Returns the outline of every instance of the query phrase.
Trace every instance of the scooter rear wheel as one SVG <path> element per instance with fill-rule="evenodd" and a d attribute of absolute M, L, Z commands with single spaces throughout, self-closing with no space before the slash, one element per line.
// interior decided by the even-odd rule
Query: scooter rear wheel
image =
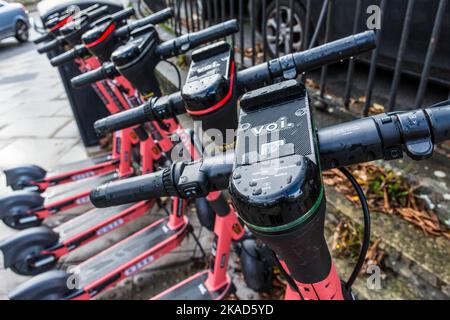
<path fill-rule="evenodd" d="M 9 267 L 14 272 L 21 275 L 32 276 L 39 274 L 52 269 L 55 267 L 57 261 L 55 260 L 44 265 L 39 267 L 33 265 L 33 260 L 35 260 L 37 256 L 44 248 L 40 245 L 36 245 L 31 247 L 26 248 L 23 252 L 20 253 L 20 257 L 14 264 Z"/>

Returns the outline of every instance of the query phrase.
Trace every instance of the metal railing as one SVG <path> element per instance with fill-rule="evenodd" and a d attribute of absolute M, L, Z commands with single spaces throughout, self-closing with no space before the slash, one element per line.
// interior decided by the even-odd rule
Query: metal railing
<path fill-rule="evenodd" d="M 226 20 L 234 18 L 238 19 L 241 31 L 229 39 L 235 48 L 236 59 L 241 69 L 283 54 L 307 49 L 329 40 L 332 33 L 333 13 L 335 6 L 343 4 L 336 0 L 322 0 L 320 9 L 313 22 L 312 6 L 317 4 L 319 0 L 285 0 L 281 6 L 281 0 L 164 0 L 167 6 L 173 7 L 176 13 L 169 25 L 177 35 L 188 32 L 199 30 Z M 413 17 L 418 0 L 405 0 L 406 4 L 400 40 L 396 53 L 395 62 L 392 69 L 393 75 L 389 90 L 386 94 L 387 102 L 385 106 L 385 111 L 392 111 L 398 109 L 397 102 L 397 94 L 404 70 L 405 54 L 408 49 L 408 41 L 411 36 L 411 27 L 414 22 Z M 438 42 L 445 40 L 439 38 L 443 28 L 448 0 L 429 0 L 438 2 L 437 10 L 434 17 L 428 22 L 433 24 L 432 31 L 429 39 L 418 86 L 415 98 L 415 107 L 421 107 L 425 97 Z M 385 12 L 390 9 L 387 0 L 372 1 L 377 4 L 380 10 L 380 30 L 377 30 L 377 41 L 378 45 L 367 61 L 370 65 L 367 78 L 367 84 L 364 91 L 365 101 L 360 111 L 362 115 L 367 115 L 373 102 L 373 94 L 380 57 L 380 48 L 383 44 L 382 32 L 383 28 L 388 27 L 385 22 Z M 355 59 L 350 59 L 346 72 L 345 83 L 345 88 L 341 96 L 341 104 L 348 109 L 351 101 L 355 78 Z M 352 29 L 353 33 L 361 32 L 362 19 L 366 15 L 367 2 L 362 0 L 355 0 L 344 4 L 354 6 Z M 328 76 L 328 66 L 324 66 L 321 70 L 317 98 L 324 103 L 328 104 L 333 102 L 327 100 L 325 95 Z M 293 17 L 294 5 L 301 4 L 305 10 L 305 16 L 302 24 L 298 25 Z M 268 17 L 267 12 L 268 5 L 275 6 L 275 15 Z M 301 42 L 295 39 L 296 33 L 301 34 Z M 269 23 L 274 24 L 274 28 L 268 28 Z M 269 29 L 273 34 L 267 34 Z"/>

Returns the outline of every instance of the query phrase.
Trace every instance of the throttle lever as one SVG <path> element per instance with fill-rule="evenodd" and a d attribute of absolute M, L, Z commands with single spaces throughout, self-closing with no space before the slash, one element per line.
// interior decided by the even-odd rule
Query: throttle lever
<path fill-rule="evenodd" d="M 425 114 L 422 110 L 417 110 L 415 111 L 397 114 L 398 123 L 401 129 L 406 153 L 414 160 L 420 160 L 428 158 L 432 156 L 434 144 L 433 145 L 429 124 Z"/>

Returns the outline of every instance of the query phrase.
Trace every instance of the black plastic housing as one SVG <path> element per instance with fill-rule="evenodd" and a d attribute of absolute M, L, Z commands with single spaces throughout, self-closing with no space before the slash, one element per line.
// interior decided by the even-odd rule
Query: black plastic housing
<path fill-rule="evenodd" d="M 156 57 L 154 53 L 159 43 L 159 38 L 155 29 L 151 30 L 148 30 L 148 34 L 132 40 L 126 44 L 116 49 L 111 56 L 111 60 L 114 64 L 117 71 L 121 74 L 142 94 L 147 97 L 153 95 L 160 96 L 161 92 L 154 71 L 156 66 L 159 61 Z"/>
<path fill-rule="evenodd" d="M 87 49 L 91 54 L 95 56 L 103 63 L 109 60 L 111 55 L 114 51 L 119 45 L 119 38 L 115 36 L 114 32 L 117 28 L 117 22 L 109 21 L 98 25 L 86 32 L 82 36 L 82 41 Z"/>
<path fill-rule="evenodd" d="M 236 74 L 233 50 L 229 44 L 222 41 L 197 50 L 192 53 L 192 61 L 186 82 L 182 89 L 182 96 L 189 114 L 196 120 L 201 121 L 203 130 L 218 129 L 224 139 L 227 129 L 235 130 L 237 127 L 237 103 Z M 223 139 L 222 144 L 227 143 Z"/>
<path fill-rule="evenodd" d="M 309 106 L 308 98 L 305 87 L 301 84 L 291 80 L 250 92 L 242 97 L 239 126 L 236 140 L 235 165 L 230 183 L 230 191 L 240 217 L 247 223 L 256 228 L 277 229 L 283 228 L 311 212 L 321 196 L 322 187 L 316 149 L 315 136 Z"/>

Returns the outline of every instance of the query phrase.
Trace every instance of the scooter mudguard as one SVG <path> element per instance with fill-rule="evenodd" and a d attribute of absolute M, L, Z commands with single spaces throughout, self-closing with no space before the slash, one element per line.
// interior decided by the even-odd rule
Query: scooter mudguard
<path fill-rule="evenodd" d="M 248 287 L 258 292 L 270 291 L 271 287 L 273 275 L 273 263 L 274 261 L 273 254 L 269 248 L 265 245 L 257 243 L 255 239 L 247 239 L 242 242 L 242 245 L 240 255 L 240 260 L 245 282 Z"/>
<path fill-rule="evenodd" d="M 22 258 L 21 254 L 27 251 L 30 247 L 37 246 L 44 248 L 47 248 L 58 243 L 59 235 L 46 226 L 39 226 L 19 232 L 1 242 L 0 243 L 0 251 L 2 251 L 3 255 L 4 268 L 8 268 L 15 264 L 17 260 Z"/>
<path fill-rule="evenodd" d="M 34 165 L 25 165 L 27 166 L 22 166 L 5 170 L 4 171 L 6 178 L 7 185 L 13 187 L 13 189 L 19 189 L 23 186 L 29 185 L 30 182 L 42 179 L 46 176 L 47 172 L 42 168 L 38 166 Z"/>
<path fill-rule="evenodd" d="M 16 192 L 0 197 L 0 220 L 12 214 L 16 211 L 27 209 L 31 209 L 43 206 L 45 200 L 42 196 L 37 193 L 28 191 L 16 191 Z"/>
<path fill-rule="evenodd" d="M 68 285 L 70 274 L 62 270 L 52 270 L 36 276 L 20 285 L 9 294 L 9 299 L 14 300 L 50 300 L 61 299 L 70 292 Z"/>

